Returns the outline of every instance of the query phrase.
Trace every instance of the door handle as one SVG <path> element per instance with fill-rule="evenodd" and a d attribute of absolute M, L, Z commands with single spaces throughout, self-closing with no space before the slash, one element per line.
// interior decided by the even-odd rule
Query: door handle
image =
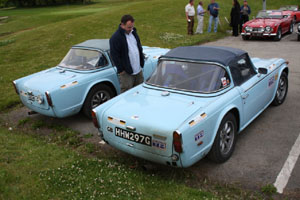
<path fill-rule="evenodd" d="M 248 98 L 249 94 L 243 94 L 242 97 L 242 99 L 244 99 Z"/>

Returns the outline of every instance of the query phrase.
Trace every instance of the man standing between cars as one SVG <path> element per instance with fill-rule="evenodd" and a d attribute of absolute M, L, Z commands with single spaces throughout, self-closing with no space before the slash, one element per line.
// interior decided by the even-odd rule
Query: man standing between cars
<path fill-rule="evenodd" d="M 187 18 L 188 28 L 187 26 L 188 31 L 188 35 L 193 35 L 194 20 L 195 12 L 194 4 L 194 0 L 189 0 L 189 3 L 185 6 L 186 20 Z"/>
<path fill-rule="evenodd" d="M 143 73 L 142 69 L 144 65 L 144 58 L 143 51 L 139 36 L 138 36 L 136 28 L 134 28 L 134 18 L 130 15 L 124 15 L 121 19 L 121 23 L 118 29 L 111 37 L 109 41 L 110 45 L 110 52 L 112 59 L 114 63 L 117 68 L 117 72 L 119 76 L 121 92 L 123 92 L 133 87 L 138 85 L 144 81 Z"/>
<path fill-rule="evenodd" d="M 211 32 L 211 29 L 212 21 L 214 21 L 214 32 L 217 32 L 218 22 L 219 21 L 218 14 L 219 9 L 220 9 L 218 4 L 214 1 L 216 0 L 211 0 L 211 2 L 208 6 L 207 10 L 208 10 L 210 15 L 209 20 L 208 32 Z"/>
<path fill-rule="evenodd" d="M 242 31 L 243 24 L 247 22 L 248 20 L 249 22 L 249 15 L 251 14 L 251 10 L 249 5 L 248 4 L 247 0 L 244 0 L 243 3 L 243 5 L 241 7 L 241 15 L 240 30 L 240 34 Z"/>

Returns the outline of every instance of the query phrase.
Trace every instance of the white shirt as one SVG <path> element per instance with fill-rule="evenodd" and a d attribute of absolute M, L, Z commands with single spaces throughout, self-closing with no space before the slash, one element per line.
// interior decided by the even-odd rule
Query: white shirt
<path fill-rule="evenodd" d="M 138 49 L 137 42 L 134 36 L 131 31 L 129 34 L 125 33 L 126 38 L 128 46 L 128 54 L 131 66 L 132 66 L 133 74 L 133 75 L 137 74 L 141 71 L 140 62 L 139 50 Z"/>
<path fill-rule="evenodd" d="M 194 16 L 195 15 L 195 11 L 194 6 L 192 6 L 189 2 L 185 7 L 185 11 L 188 15 L 189 16 Z"/>
<path fill-rule="evenodd" d="M 198 5 L 197 10 L 197 14 L 203 16 L 204 15 L 203 11 L 204 11 L 203 7 L 200 5 Z"/>

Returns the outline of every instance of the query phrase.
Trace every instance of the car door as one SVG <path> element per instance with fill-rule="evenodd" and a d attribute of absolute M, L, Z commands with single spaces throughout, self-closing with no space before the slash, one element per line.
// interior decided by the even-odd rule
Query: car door
<path fill-rule="evenodd" d="M 253 67 L 252 63 L 247 55 L 243 55 L 237 60 L 233 63 L 231 63 L 230 70 L 234 72 L 233 75 L 233 79 L 237 88 L 239 91 L 242 104 L 241 127 L 245 126 L 253 120 L 263 109 L 267 103 L 269 98 L 265 94 L 265 86 L 267 83 L 267 79 L 265 79 L 265 75 L 261 74 L 257 74 Z"/>

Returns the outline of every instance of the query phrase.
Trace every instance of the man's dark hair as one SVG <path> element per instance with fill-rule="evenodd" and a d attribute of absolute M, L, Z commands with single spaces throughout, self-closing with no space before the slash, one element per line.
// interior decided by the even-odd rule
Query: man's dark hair
<path fill-rule="evenodd" d="M 121 22 L 123 24 L 125 24 L 129 21 L 134 22 L 134 18 L 130 15 L 124 15 L 123 17 L 122 15 Z"/>

